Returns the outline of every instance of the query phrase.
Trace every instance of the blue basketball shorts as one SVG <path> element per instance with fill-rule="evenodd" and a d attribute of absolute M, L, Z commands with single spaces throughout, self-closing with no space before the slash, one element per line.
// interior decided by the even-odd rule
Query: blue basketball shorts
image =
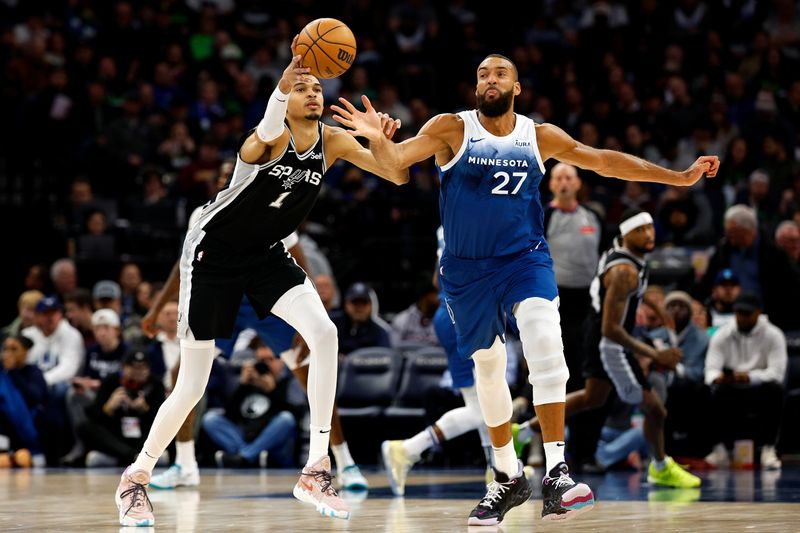
<path fill-rule="evenodd" d="M 516 304 L 532 297 L 554 300 L 558 295 L 552 260 L 546 245 L 543 241 L 540 247 L 511 256 L 474 260 L 456 258 L 445 253 L 440 262 L 439 277 L 448 311 L 455 327 L 459 355 L 470 358 L 477 350 L 490 348 L 498 335 L 503 339 L 509 319 L 513 323 L 513 309 Z"/>
<path fill-rule="evenodd" d="M 433 318 L 433 325 L 438 339 L 447 354 L 448 360 L 448 366 L 452 379 L 454 388 L 464 388 L 473 386 L 475 381 L 473 372 L 474 364 L 469 357 L 463 357 L 459 355 L 455 328 L 444 303 L 437 310 Z"/>

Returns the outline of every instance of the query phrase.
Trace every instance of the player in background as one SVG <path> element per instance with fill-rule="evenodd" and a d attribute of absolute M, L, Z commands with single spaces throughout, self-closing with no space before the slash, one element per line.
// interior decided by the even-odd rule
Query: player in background
<path fill-rule="evenodd" d="M 295 230 L 312 209 L 320 190 L 323 175 L 336 160 L 343 159 L 399 185 L 408 181 L 407 169 L 386 169 L 374 156 L 340 128 L 328 127 L 319 122 L 323 111 L 322 86 L 301 64 L 301 56 L 294 54 L 297 37 L 292 44 L 293 57 L 270 98 L 263 119 L 241 144 L 232 177 L 227 187 L 207 203 L 197 221 L 188 230 L 180 262 L 180 293 L 178 331 L 181 339 L 181 369 L 174 389 L 160 409 L 137 460 L 123 472 L 115 497 L 121 525 L 153 526 L 154 518 L 146 490 L 155 463 L 204 393 L 216 349 L 213 339 L 230 337 L 242 297 L 247 296 L 261 319 L 272 313 L 285 321 L 301 335 L 310 348 L 308 391 L 310 410 L 310 435 L 309 458 L 293 491 L 296 498 L 315 507 L 322 515 L 349 519 L 349 509 L 332 486 L 330 459 L 327 454 L 336 386 L 338 350 L 337 333 L 311 281 L 285 249 L 281 239 Z"/>
<path fill-rule="evenodd" d="M 383 138 L 380 117 L 367 97 L 362 95 L 363 113 L 342 98 L 340 106 L 333 106 L 335 120 L 349 128 L 352 135 L 366 138 L 376 159 L 391 168 L 402 169 L 433 156 L 440 171 L 440 211 L 447 245 L 438 270 L 446 301 L 456 328 L 459 351 L 472 357 L 476 368 L 476 386 L 483 416 L 493 442 L 496 478 L 467 520 L 470 525 L 493 525 L 501 521 L 508 510 L 525 502 L 532 493 L 513 448 L 511 427 L 512 403 L 505 377 L 506 358 L 502 343 L 508 315 L 516 318 L 533 389 L 533 403 L 542 428 L 547 472 L 542 480 L 544 520 L 569 518 L 593 507 L 593 493 L 587 485 L 573 481 L 564 458 L 564 411 L 568 370 L 564 358 L 558 310 L 558 297 L 552 262 L 544 236 L 543 211 L 538 189 L 548 159 L 554 159 L 610 177 L 687 187 L 705 175 L 714 176 L 720 164 L 716 156 L 702 156 L 684 172 L 672 171 L 630 155 L 583 145 L 552 124 L 537 124 L 513 111 L 514 98 L 522 92 L 515 65 L 508 58 L 493 53 L 478 65 L 476 95 L 479 109 L 453 114 L 439 114 L 427 122 L 416 136 L 397 144 Z"/>
<path fill-rule="evenodd" d="M 700 486 L 701 480 L 681 467 L 665 454 L 664 439 L 664 423 L 667 413 L 663 402 L 652 388 L 635 355 L 646 357 L 663 368 L 674 370 L 682 357 L 682 351 L 676 347 L 658 349 L 633 337 L 637 309 L 643 300 L 660 314 L 672 330 L 672 320 L 659 304 L 647 300 L 646 294 L 649 270 L 644 256 L 655 248 L 655 230 L 652 216 L 647 212 L 631 210 L 625 214 L 620 225 L 620 235 L 600 259 L 595 277 L 590 287 L 591 301 L 590 319 L 586 322 L 584 375 L 586 379 L 584 388 L 566 395 L 565 415 L 568 417 L 579 412 L 603 407 L 613 389 L 623 402 L 639 406 L 644 414 L 644 432 L 651 458 L 648 470 L 648 481 L 655 485 L 682 488 L 694 488 Z M 535 418 L 524 424 L 534 431 L 539 427 L 539 421 Z"/>

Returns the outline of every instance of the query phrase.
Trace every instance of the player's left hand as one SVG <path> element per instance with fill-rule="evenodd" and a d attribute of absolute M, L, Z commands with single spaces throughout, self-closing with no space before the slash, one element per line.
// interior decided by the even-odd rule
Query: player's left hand
<path fill-rule="evenodd" d="M 683 172 L 684 182 L 682 185 L 688 186 L 692 185 L 701 179 L 704 174 L 708 177 L 715 177 L 719 169 L 720 164 L 719 157 L 715 156 L 701 156 L 685 171 Z"/>

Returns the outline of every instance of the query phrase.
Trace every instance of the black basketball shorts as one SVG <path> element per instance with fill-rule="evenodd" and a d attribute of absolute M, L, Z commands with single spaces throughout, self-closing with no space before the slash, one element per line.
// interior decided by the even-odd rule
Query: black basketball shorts
<path fill-rule="evenodd" d="M 231 337 L 243 295 L 247 297 L 260 319 L 264 319 L 281 296 L 293 287 L 304 284 L 306 274 L 286 250 L 282 241 L 263 251 L 251 253 L 237 253 L 220 246 L 215 246 L 202 233 L 194 239 L 187 237 L 180 263 L 181 278 L 178 325 L 178 337 L 200 340 L 208 340 Z"/>

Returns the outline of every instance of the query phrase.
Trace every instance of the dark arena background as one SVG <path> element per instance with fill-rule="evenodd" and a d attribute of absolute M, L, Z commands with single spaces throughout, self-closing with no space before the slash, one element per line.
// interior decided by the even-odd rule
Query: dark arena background
<path fill-rule="evenodd" d="M 571 392 L 583 389 L 591 281 L 602 252 L 613 246 L 626 212 L 634 208 L 652 214 L 656 248 L 648 254 L 649 284 L 630 335 L 660 350 L 677 346 L 683 357 L 677 366 L 632 356 L 665 406 L 665 453 L 701 480 L 700 486 L 658 486 L 648 481 L 652 468 L 643 407 L 610 396 L 599 409 L 567 418 L 566 458 L 575 479 L 592 486 L 595 508 L 565 525 L 542 522 L 543 437 L 523 424 L 535 415 L 527 366 L 515 321 L 508 322 L 506 376 L 513 400 L 514 445 L 534 492 L 530 500 L 512 510 L 498 526 L 468 526 L 467 518 L 492 479 L 477 430 L 444 439 L 436 420 L 464 403 L 432 324 L 441 300 L 436 282 L 440 183 L 434 157 L 412 165 L 409 183 L 399 186 L 339 159 L 325 173 L 317 202 L 298 230 L 297 248 L 339 335 L 337 403 L 347 443 L 332 452 L 334 485 L 351 512 L 349 521 L 326 517 L 292 497 L 292 489 L 309 453 L 309 405 L 302 386 L 279 356 L 298 341 L 274 315 L 260 322 L 248 300 L 242 302 L 232 339 L 219 339 L 208 386 L 191 423 L 161 457 L 147 492 L 158 521 L 142 531 L 556 531 L 800 531 L 800 2 L 789 0 L 535 0 L 524 2 L 409 0 L 0 0 L 0 226 L 2 230 L 0 417 L 0 531 L 116 531 L 120 520 L 111 499 L 121 473 L 141 449 L 157 410 L 173 387 L 179 362 L 178 297 L 159 298 L 182 249 L 192 213 L 226 188 L 243 136 L 258 125 L 292 55 L 291 40 L 315 18 L 336 18 L 353 30 L 357 47 L 354 63 L 341 77 L 322 80 L 322 123 L 337 128 L 330 106 L 341 97 L 363 111 L 361 96 L 401 123 L 392 140 L 411 139 L 434 115 L 476 109 L 476 69 L 489 54 L 503 54 L 516 65 L 521 92 L 513 99 L 517 117 L 555 125 L 586 146 L 628 153 L 670 169 L 683 172 L 701 156 L 719 156 L 718 174 L 686 187 L 610 178 L 547 160 L 539 188 L 561 299 L 561 327 Z M 387 449 L 394 445 L 412 465 L 401 497 L 387 476 Z"/>

